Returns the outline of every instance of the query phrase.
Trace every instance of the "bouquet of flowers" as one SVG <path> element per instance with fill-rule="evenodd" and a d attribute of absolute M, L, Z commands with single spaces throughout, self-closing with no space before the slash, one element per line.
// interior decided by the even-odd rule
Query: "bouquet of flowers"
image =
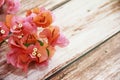
<path fill-rule="evenodd" d="M 38 65 L 49 60 L 54 55 L 55 51 L 55 46 L 58 46 L 63 47 L 68 45 L 69 43 L 69 42 L 64 35 L 60 32 L 60 28 L 57 26 L 52 25 L 53 20 L 53 16 L 51 11 L 47 10 L 44 8 L 34 8 L 30 10 L 27 11 L 25 17 L 23 17 L 17 16 L 13 14 L 18 8 L 18 6 L 16 10 L 15 4 L 19 4 L 18 0 L 2 0 L 0 3 L 0 7 L 6 5 L 12 5 L 12 7 L 8 7 L 11 9 L 6 9 L 7 15 L 6 13 L 5 21 L 1 21 L 0 24 L 0 45 L 6 41 L 7 41 L 8 45 L 10 49 L 10 50 L 7 54 L 7 63 L 9 63 L 16 67 L 24 70 L 25 71 L 26 71 L 30 63 L 34 63 L 33 62 Z M 11 3 L 11 1 L 15 1 L 13 2 L 15 5 L 13 9 L 13 5 Z"/>

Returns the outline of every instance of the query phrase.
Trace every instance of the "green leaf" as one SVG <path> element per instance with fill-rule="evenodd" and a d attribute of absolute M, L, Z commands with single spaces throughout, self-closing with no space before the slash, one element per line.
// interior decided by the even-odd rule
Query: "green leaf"
<path fill-rule="evenodd" d="M 42 41 L 38 40 L 38 41 L 42 47 L 44 44 Z"/>
<path fill-rule="evenodd" d="M 27 43 L 23 45 L 25 45 L 27 47 L 31 45 Z"/>
<path fill-rule="evenodd" d="M 46 50 L 49 58 L 50 52 L 46 47 Z"/>

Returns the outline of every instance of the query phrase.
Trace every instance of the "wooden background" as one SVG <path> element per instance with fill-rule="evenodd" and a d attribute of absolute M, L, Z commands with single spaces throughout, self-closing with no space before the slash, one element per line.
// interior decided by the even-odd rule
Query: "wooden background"
<path fill-rule="evenodd" d="M 22 7 L 21 8 L 17 15 L 24 16 L 26 10 L 30 9 L 37 6 L 41 7 L 41 6 L 46 8 L 52 11 L 55 16 L 55 20 L 53 24 L 55 25 L 59 25 L 61 29 L 61 30 L 69 40 L 70 44 L 65 48 L 58 48 L 57 46 L 57 50 L 55 54 L 51 60 L 48 66 L 41 66 L 38 68 L 33 67 L 35 66 L 31 66 L 29 70 L 27 75 L 23 72 L 21 70 L 17 69 L 10 65 L 6 64 L 5 52 L 9 51 L 8 50 L 6 46 L 2 46 L 2 48 L 0 51 L 0 79 L 3 80 L 42 80 L 46 79 L 57 80 L 72 80 L 70 79 L 77 80 L 120 80 L 120 1 L 118 0 L 21 0 Z"/>

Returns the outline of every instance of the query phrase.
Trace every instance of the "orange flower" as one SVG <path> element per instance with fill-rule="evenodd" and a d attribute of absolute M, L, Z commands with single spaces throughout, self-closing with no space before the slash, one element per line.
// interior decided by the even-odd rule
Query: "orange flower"
<path fill-rule="evenodd" d="M 24 44 L 32 44 L 37 42 L 37 35 L 35 34 L 30 34 L 26 35 L 21 39 Z"/>
<path fill-rule="evenodd" d="M 27 10 L 27 12 L 26 16 L 30 16 L 32 13 L 39 14 L 41 12 L 39 8 L 34 8 L 31 10 Z"/>
<path fill-rule="evenodd" d="M 51 26 L 45 29 L 41 32 L 39 33 L 41 34 L 39 34 L 41 38 L 46 38 L 48 42 L 48 44 L 52 46 L 53 47 L 57 45 L 61 47 L 64 47 L 68 45 L 69 44 L 69 40 L 67 39 L 66 38 L 63 34 L 60 33 L 59 27 L 53 26 Z"/>
<path fill-rule="evenodd" d="M 49 27 L 45 29 L 40 33 L 40 37 L 43 38 L 47 38 L 48 40 L 48 44 L 54 46 L 53 43 L 56 42 L 60 34 L 59 27 L 51 26 L 49 26 Z"/>
<path fill-rule="evenodd" d="M 44 28 L 49 26 L 52 22 L 52 16 L 50 12 L 42 12 L 42 13 L 34 17 L 33 20 L 36 25 Z"/>
<path fill-rule="evenodd" d="M 52 22 L 53 20 L 51 12 L 48 10 L 46 10 L 43 8 L 38 9 L 40 8 L 35 8 L 31 10 L 28 10 L 26 16 L 30 16 L 32 13 L 36 15 L 36 16 L 33 17 L 33 21 L 37 26 L 42 27 L 44 28 L 49 26 Z"/>

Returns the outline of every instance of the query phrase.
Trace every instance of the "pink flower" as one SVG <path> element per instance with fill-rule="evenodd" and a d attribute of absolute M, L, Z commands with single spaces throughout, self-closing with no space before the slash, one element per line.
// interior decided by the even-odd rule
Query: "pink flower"
<path fill-rule="evenodd" d="M 27 47 L 25 46 L 24 46 L 23 42 L 21 41 L 23 40 L 21 40 L 15 36 L 10 36 L 9 40 L 8 38 L 8 43 L 11 49 L 12 48 L 17 48 L 15 47 L 19 48 L 24 49 Z"/>
<path fill-rule="evenodd" d="M 1 0 L 0 3 L 0 7 L 2 7 L 5 1 L 6 0 Z"/>
<path fill-rule="evenodd" d="M 53 20 L 53 19 L 52 15 L 50 11 L 46 10 L 43 8 L 35 8 L 29 11 L 28 12 L 25 18 L 20 17 L 16 16 L 10 14 L 6 15 L 6 19 L 5 24 L 1 22 L 0 23 L 0 41 L 1 43 L 4 39 L 8 38 L 8 44 L 10 48 L 10 50 L 7 54 L 7 62 L 18 68 L 22 69 L 25 71 L 27 71 L 27 69 L 30 63 L 34 62 L 34 63 L 39 65 L 48 61 L 54 55 L 55 51 L 55 46 L 58 46 L 63 47 L 68 45 L 69 43 L 68 39 L 62 34 L 61 35 L 59 27 L 51 25 Z M 6 0 L 5 5 L 8 9 L 8 12 L 6 13 L 14 13 L 18 8 L 19 4 L 17 0 Z M 41 26 L 40 31 L 37 31 L 37 28 Z"/>
<path fill-rule="evenodd" d="M 10 29 L 11 32 L 15 34 L 25 34 L 23 35 L 28 34 L 36 33 L 37 32 L 37 28 L 34 23 L 32 23 L 30 19 L 32 18 L 25 18 L 25 19 L 17 16 L 7 15 L 6 20 L 6 24 Z"/>
<path fill-rule="evenodd" d="M 21 36 L 17 35 L 19 36 L 15 35 L 11 35 L 8 40 L 8 43 L 11 48 L 16 48 L 17 47 L 22 49 L 26 49 L 29 45 L 32 45 L 36 43 L 38 39 L 37 40 L 36 35 L 28 34 L 24 36 Z"/>
<path fill-rule="evenodd" d="M 20 1 L 18 0 L 0 0 L 0 14 L 14 14 L 19 10 L 20 6 Z"/>
<path fill-rule="evenodd" d="M 53 45 L 57 45 L 61 47 L 64 47 L 68 45 L 69 44 L 69 40 L 62 34 L 60 34 L 56 42 L 53 42 L 52 46 Z"/>
<path fill-rule="evenodd" d="M 37 27 L 33 21 L 32 19 L 34 15 L 35 17 L 34 13 L 33 15 L 27 17 L 23 19 L 24 32 L 25 31 L 29 33 L 36 33 L 37 31 Z"/>
<path fill-rule="evenodd" d="M 7 6 L 6 11 L 7 13 L 14 14 L 19 10 L 20 6 L 20 1 L 18 0 L 6 0 L 6 8 Z"/>
<path fill-rule="evenodd" d="M 27 46 L 29 47 L 25 49 L 18 47 L 13 46 L 15 47 L 11 47 L 11 49 L 9 53 L 8 51 L 7 58 L 7 62 L 13 65 L 14 66 L 24 70 L 25 71 L 26 71 L 28 67 L 31 62 L 36 62 L 34 63 L 40 64 L 48 60 L 49 58 L 48 52 L 45 45 L 43 46 L 41 46 L 38 42 L 34 45 Z M 49 47 L 48 50 L 50 49 Z"/>
<path fill-rule="evenodd" d="M 9 25 L 10 23 L 10 31 L 15 34 L 20 34 L 22 31 L 23 24 L 21 23 L 23 23 L 23 19 L 21 17 L 13 16 L 10 20 Z"/>
<path fill-rule="evenodd" d="M 37 39 L 37 27 L 33 24 L 29 22 L 29 19 L 19 18 L 21 17 L 7 15 L 6 22 L 6 24 L 9 28 L 11 32 L 11 34 L 8 41 L 9 41 L 10 48 L 11 46 L 12 48 L 15 47 L 19 47 L 20 49 L 20 47 L 25 49 L 27 47 L 25 45 L 33 44 L 36 43 Z"/>
<path fill-rule="evenodd" d="M 9 30 L 2 21 L 1 23 L 0 21 L 0 42 L 4 40 L 8 35 L 9 34 Z"/>
<path fill-rule="evenodd" d="M 17 42 L 21 42 L 23 44 L 28 44 L 35 43 L 37 40 L 37 28 L 31 21 L 31 24 L 29 20 L 31 19 L 27 18 L 26 19 L 22 18 L 19 18 L 21 17 L 7 15 L 6 20 L 6 24 L 10 29 L 12 36 L 11 34 L 11 38 L 13 35 L 12 41 L 12 43 L 14 39 L 15 40 L 14 43 Z"/>
<path fill-rule="evenodd" d="M 8 52 L 7 57 L 7 63 L 9 63 L 16 67 L 24 70 L 25 71 L 27 71 L 28 66 L 31 61 L 31 58 L 29 54 L 27 54 L 25 49 L 18 48 L 16 47 L 17 48 L 13 48 L 9 51 L 11 52 Z"/>

